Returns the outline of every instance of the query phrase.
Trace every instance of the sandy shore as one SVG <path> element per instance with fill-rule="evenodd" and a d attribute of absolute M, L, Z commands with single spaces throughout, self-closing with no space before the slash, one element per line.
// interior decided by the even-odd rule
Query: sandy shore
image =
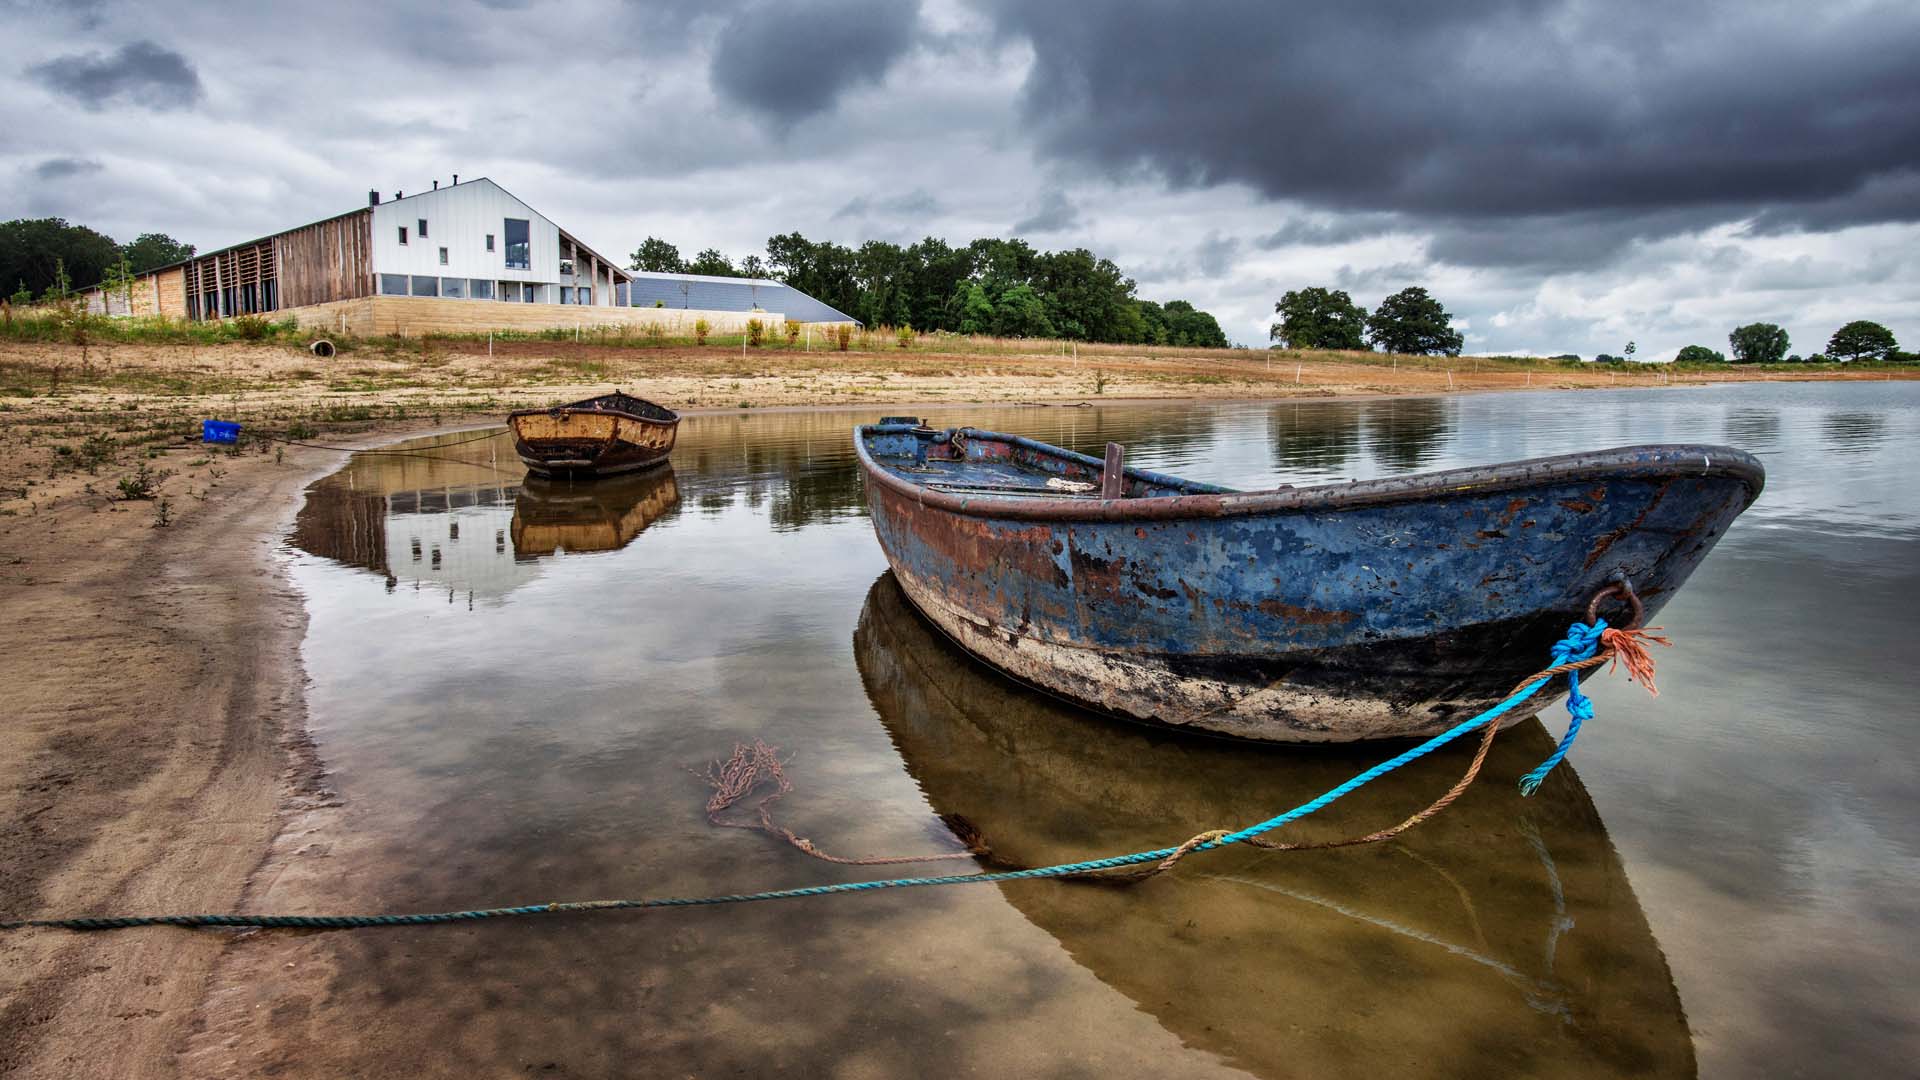
<path fill-rule="evenodd" d="M 0 683 L 9 690 L 0 741 L 0 905 L 4 916 L 239 909 L 285 820 L 329 799 L 306 747 L 299 648 L 306 618 L 278 553 L 306 484 L 342 461 L 338 451 L 266 443 L 218 452 L 191 439 L 198 416 L 221 416 L 331 445 L 353 445 L 618 386 L 681 407 L 718 409 L 923 403 L 1320 396 L 1658 384 L 1655 372 L 1474 370 L 1472 361 L 1296 364 L 1248 353 L 1215 358 L 1086 354 L 1077 364 L 1057 356 L 825 355 L 647 351 L 525 343 L 484 352 L 351 350 L 328 367 L 289 347 L 75 349 L 0 345 Z M 212 971 L 235 936 L 156 929 L 91 936 L 38 932 L 0 934 L 0 1073 L 40 1076 L 179 1076 Z"/>

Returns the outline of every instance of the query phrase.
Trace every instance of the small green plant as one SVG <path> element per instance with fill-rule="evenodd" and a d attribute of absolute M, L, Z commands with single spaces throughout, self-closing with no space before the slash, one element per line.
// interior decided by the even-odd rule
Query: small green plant
<path fill-rule="evenodd" d="M 286 437 L 295 440 L 305 440 L 314 438 L 318 433 L 316 429 L 304 420 L 295 420 L 287 429 Z"/>
<path fill-rule="evenodd" d="M 111 436 L 103 432 L 97 432 L 88 436 L 82 443 L 79 449 L 79 461 L 89 473 L 97 473 L 99 466 L 113 461 L 117 451 L 117 444 Z"/>
<path fill-rule="evenodd" d="M 902 325 L 899 329 L 897 335 L 897 344 L 900 349 L 910 349 L 916 337 L 916 333 L 910 325 Z"/>
<path fill-rule="evenodd" d="M 1102 395 L 1108 383 L 1108 377 L 1106 372 L 1096 369 L 1093 374 L 1092 391 L 1095 395 Z"/>
<path fill-rule="evenodd" d="M 839 324 L 834 329 L 834 337 L 837 350 L 844 352 L 849 351 L 852 335 L 852 327 L 848 324 Z"/>
<path fill-rule="evenodd" d="M 25 285 L 24 280 L 19 280 L 17 289 L 9 298 L 9 304 L 16 308 L 30 306 L 34 300 L 31 290 Z"/>
<path fill-rule="evenodd" d="M 694 339 L 696 345 L 705 345 L 711 328 L 710 323 L 704 317 L 695 321 L 693 328 Z"/>
<path fill-rule="evenodd" d="M 170 500 L 163 496 L 154 503 L 154 513 L 153 528 L 166 528 L 172 523 L 172 509 Z"/>
<path fill-rule="evenodd" d="M 784 332 L 789 346 L 796 345 L 803 329 L 799 322 L 787 319 L 784 323 Z"/>
<path fill-rule="evenodd" d="M 759 347 L 764 339 L 765 329 L 764 323 L 758 318 L 748 319 L 746 324 L 747 342 L 751 347 Z"/>
<path fill-rule="evenodd" d="M 118 480 L 117 485 L 120 497 L 124 501 L 152 499 L 156 492 L 156 485 L 164 479 L 167 474 L 163 472 L 157 473 L 143 461 L 133 473 Z"/>
<path fill-rule="evenodd" d="M 234 334 L 243 341 L 256 342 L 264 340 L 271 334 L 272 326 L 267 319 L 255 315 L 240 315 L 231 320 Z"/>
<path fill-rule="evenodd" d="M 649 323 L 643 329 L 643 335 L 650 343 L 658 344 L 664 340 L 665 334 L 665 327 L 658 323 Z"/>

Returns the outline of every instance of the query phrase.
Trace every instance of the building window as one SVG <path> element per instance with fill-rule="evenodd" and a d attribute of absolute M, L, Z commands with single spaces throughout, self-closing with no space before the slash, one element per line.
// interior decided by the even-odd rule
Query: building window
<path fill-rule="evenodd" d="M 558 302 L 563 305 L 570 304 L 572 289 L 566 286 L 558 286 Z"/>
<path fill-rule="evenodd" d="M 615 306 L 625 307 L 630 305 L 630 288 L 627 282 L 618 282 L 615 286 Z"/>
<path fill-rule="evenodd" d="M 492 300 L 495 294 L 493 281 L 488 279 L 472 279 L 470 283 L 470 297 L 477 300 Z"/>
<path fill-rule="evenodd" d="M 495 234 L 485 234 L 485 250 L 490 253 L 495 252 Z"/>
<path fill-rule="evenodd" d="M 517 269 L 530 269 L 530 222 L 526 219 L 509 219 L 504 219 L 503 231 L 505 240 L 505 267 Z"/>
<path fill-rule="evenodd" d="M 408 231 L 407 227 L 402 226 L 398 228 L 398 243 L 404 246 L 408 244 Z"/>
<path fill-rule="evenodd" d="M 466 279 L 454 277 L 443 277 L 441 281 L 441 296 L 449 298 L 464 298 L 466 291 Z"/>
<path fill-rule="evenodd" d="M 573 259 L 561 259 L 559 263 L 559 275 L 565 277 L 569 277 L 573 276 L 575 272 L 574 263 Z"/>
<path fill-rule="evenodd" d="M 417 233 L 420 238 L 428 238 L 428 223 L 427 219 L 417 219 Z"/>
<path fill-rule="evenodd" d="M 417 297 L 424 296 L 430 297 L 438 295 L 438 288 L 439 278 L 432 276 L 413 276 L 411 280 L 412 286 L 412 295 Z"/>
<path fill-rule="evenodd" d="M 576 299 L 577 303 L 590 307 L 593 303 L 592 295 L 593 291 L 591 287 L 579 287 L 576 291 Z"/>
<path fill-rule="evenodd" d="M 443 246 L 438 248 L 438 260 L 440 265 L 448 265 L 449 259 L 448 248 Z"/>
<path fill-rule="evenodd" d="M 408 294 L 408 279 L 406 275 L 396 274 L 380 274 L 380 291 L 382 295 L 393 295 L 404 296 Z"/>

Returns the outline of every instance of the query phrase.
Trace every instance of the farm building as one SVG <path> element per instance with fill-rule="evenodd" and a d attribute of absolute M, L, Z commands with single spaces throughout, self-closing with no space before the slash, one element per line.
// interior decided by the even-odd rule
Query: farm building
<path fill-rule="evenodd" d="M 851 318 L 779 282 L 630 272 L 598 252 L 487 178 L 460 183 L 456 175 L 452 184 L 386 200 L 370 190 L 367 206 L 317 222 L 207 253 L 141 274 L 126 288 L 97 288 L 87 293 L 91 310 L 116 315 L 159 315 L 198 320 L 247 315 L 291 316 L 303 325 L 369 334 L 444 332 L 687 323 L 704 318 L 715 332 L 738 331 L 748 319 L 851 323 Z"/>

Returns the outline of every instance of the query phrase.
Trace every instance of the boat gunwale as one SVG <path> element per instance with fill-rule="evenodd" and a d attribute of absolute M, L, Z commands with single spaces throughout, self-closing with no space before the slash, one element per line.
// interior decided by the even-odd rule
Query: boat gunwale
<path fill-rule="evenodd" d="M 647 399 L 623 394 L 652 406 L 667 414 L 668 419 L 646 416 L 625 410 L 598 406 L 591 403 L 611 395 L 602 395 L 562 405 L 539 408 L 527 408 L 510 411 L 505 418 L 511 428 L 514 421 L 522 417 L 578 413 L 619 417 L 650 425 L 663 427 L 676 426 L 683 419 L 677 411 Z"/>
<path fill-rule="evenodd" d="M 854 427 L 855 452 L 867 477 L 925 506 L 969 516 L 1032 521 L 1128 521 L 1224 518 L 1283 512 L 1335 510 L 1426 501 L 1438 497 L 1474 495 L 1592 478 L 1714 477 L 1738 480 L 1747 486 L 1746 506 L 1751 506 L 1764 489 L 1765 466 L 1750 453 L 1718 444 L 1645 444 L 1375 479 L 1241 492 L 1223 488 L 1186 495 L 1092 500 L 1034 495 L 952 494 L 900 477 L 880 464 L 866 441 L 874 434 L 909 434 L 924 429 L 910 424 L 865 424 Z M 949 428 L 969 441 L 979 439 L 1019 446 L 1083 464 L 1102 465 L 1098 459 L 1018 435 L 967 427 Z M 1176 477 L 1128 468 L 1126 474 L 1163 486 L 1214 487 Z"/>

